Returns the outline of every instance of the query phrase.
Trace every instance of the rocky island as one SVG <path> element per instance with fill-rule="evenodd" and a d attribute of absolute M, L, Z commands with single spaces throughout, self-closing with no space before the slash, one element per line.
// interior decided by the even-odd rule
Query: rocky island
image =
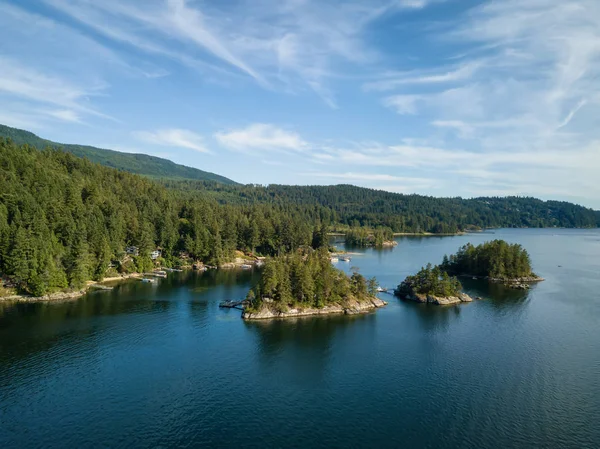
<path fill-rule="evenodd" d="M 530 255 L 520 244 L 510 244 L 503 240 L 495 240 L 475 246 L 469 243 L 460 248 L 458 252 L 450 257 L 445 256 L 439 269 L 453 276 L 466 276 L 481 279 L 485 279 L 491 282 L 501 283 L 511 288 L 526 289 L 530 288 L 531 284 L 544 280 L 532 271 Z"/>
<path fill-rule="evenodd" d="M 438 305 L 446 305 L 455 304 L 463 302 L 471 302 L 472 298 L 468 295 L 462 292 L 462 286 L 456 277 L 451 277 L 438 266 L 433 267 L 429 264 L 415 275 L 407 277 L 397 288 L 394 293 L 400 298 L 423 303 L 430 303 Z"/>
<path fill-rule="evenodd" d="M 384 306 L 388 303 L 376 297 L 377 283 L 374 278 L 368 280 L 356 271 L 349 277 L 342 271 L 332 266 L 326 249 L 317 250 L 305 249 L 290 255 L 274 257 L 266 260 L 260 281 L 248 294 L 242 316 L 246 320 L 251 320 L 332 314 L 353 314 L 364 313 Z"/>
<path fill-rule="evenodd" d="M 530 257 L 526 250 L 520 244 L 510 244 L 502 240 L 495 240 L 475 246 L 469 243 L 460 248 L 456 254 L 449 256 L 444 256 L 442 264 L 434 267 L 430 263 L 413 276 L 409 276 L 395 289 L 395 295 L 401 298 L 423 303 L 430 303 L 440 305 L 446 305 L 472 301 L 471 297 L 462 291 L 462 286 L 457 276 L 471 277 L 501 283 L 510 288 L 529 290 L 531 283 L 544 280 L 532 271 Z"/>

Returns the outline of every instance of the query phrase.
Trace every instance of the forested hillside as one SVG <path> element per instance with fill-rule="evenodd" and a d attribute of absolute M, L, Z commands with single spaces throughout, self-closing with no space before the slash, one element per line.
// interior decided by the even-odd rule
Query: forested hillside
<path fill-rule="evenodd" d="M 27 144 L 42 150 L 49 147 L 66 151 L 79 157 L 83 157 L 102 165 L 129 172 L 157 178 L 172 178 L 213 181 L 228 184 L 236 184 L 232 180 L 216 174 L 177 164 L 169 160 L 144 154 L 138 154 L 126 153 L 88 146 L 68 144 L 62 144 L 43 139 L 30 132 L 18 129 L 0 125 L 0 137 L 9 138 L 18 145 Z"/>
<path fill-rule="evenodd" d="M 389 236 L 390 229 L 399 232 L 452 232 L 475 226 L 544 226 L 587 227 L 596 226 L 597 213 L 573 204 L 524 198 L 439 199 L 414 195 L 401 195 L 344 185 L 327 187 L 261 186 L 231 186 L 193 181 L 160 183 L 144 177 L 102 166 L 62 151 L 50 149 L 40 151 L 28 145 L 21 146 L 0 138 L 0 274 L 9 277 L 22 291 L 39 294 L 68 287 L 80 287 L 88 279 L 103 279 L 109 270 L 144 271 L 152 266 L 149 256 L 152 250 L 161 248 L 165 265 L 177 265 L 183 255 L 215 266 L 231 259 L 236 249 L 266 255 L 284 254 L 303 246 L 319 247 L 328 244 L 324 236 L 327 228 L 367 226 L 376 230 L 375 235 Z M 138 246 L 140 253 L 128 261 L 124 251 L 128 245 Z"/>
<path fill-rule="evenodd" d="M 387 227 L 396 232 L 418 232 L 453 233 L 475 227 L 483 228 L 506 227 L 596 227 L 600 225 L 600 212 L 567 202 L 549 201 L 523 197 L 500 197 L 467 199 L 457 198 L 438 198 L 419 195 L 405 195 L 347 185 L 325 186 L 287 186 L 283 185 L 257 186 L 230 186 L 207 183 L 202 184 L 184 181 L 178 182 L 174 181 L 167 184 L 171 187 L 183 191 L 195 191 L 208 189 L 212 197 L 223 203 L 240 204 L 254 204 L 258 203 L 279 204 L 293 203 L 310 206 L 317 205 L 330 209 L 339 223 L 345 226 Z"/>
<path fill-rule="evenodd" d="M 153 266 L 149 257 L 151 250 L 161 247 L 165 265 L 176 264 L 183 251 L 193 259 L 212 264 L 219 264 L 232 258 L 236 249 L 268 255 L 290 252 L 302 245 L 310 245 L 313 240 L 313 224 L 330 213 L 321 207 L 289 204 L 221 205 L 206 195 L 173 191 L 149 179 L 101 166 L 58 150 L 39 150 L 26 146 L 22 146 L 0 139 L 0 273 L 10 278 L 23 291 L 38 295 L 67 287 L 79 288 L 88 279 L 103 279 L 110 266 L 123 271 L 144 271 Z M 139 247 L 139 255 L 126 263 L 125 249 L 129 244 Z"/>

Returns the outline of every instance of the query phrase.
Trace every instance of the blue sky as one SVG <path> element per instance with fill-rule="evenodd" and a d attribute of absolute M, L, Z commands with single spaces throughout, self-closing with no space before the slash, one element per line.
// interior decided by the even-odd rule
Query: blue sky
<path fill-rule="evenodd" d="M 443 196 L 524 195 L 573 201 L 600 209 L 600 3 L 596 0 L 527 0 L 482 1 L 460 0 L 101 0 L 0 0 L 0 123 L 27 129 L 53 140 L 156 155 L 216 173 L 244 183 L 327 184 L 348 183 L 397 192 Z"/>

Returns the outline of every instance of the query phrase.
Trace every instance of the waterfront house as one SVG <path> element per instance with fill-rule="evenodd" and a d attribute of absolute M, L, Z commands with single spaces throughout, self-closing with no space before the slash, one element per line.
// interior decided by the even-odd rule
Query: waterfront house
<path fill-rule="evenodd" d="M 126 252 L 128 255 L 137 256 L 139 255 L 139 248 L 135 246 L 130 246 L 126 247 Z"/>

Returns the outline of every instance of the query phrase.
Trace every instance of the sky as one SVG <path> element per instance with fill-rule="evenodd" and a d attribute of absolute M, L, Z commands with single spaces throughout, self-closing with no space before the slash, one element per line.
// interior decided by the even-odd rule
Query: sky
<path fill-rule="evenodd" d="M 91 145 L 120 151 L 151 154 L 228 177 L 244 184 L 352 184 L 395 192 L 464 197 L 517 195 L 571 201 L 600 210 L 600 2 L 596 0 L 330 0 L 0 0 L 0 124 L 26 129 L 53 141 Z"/>

